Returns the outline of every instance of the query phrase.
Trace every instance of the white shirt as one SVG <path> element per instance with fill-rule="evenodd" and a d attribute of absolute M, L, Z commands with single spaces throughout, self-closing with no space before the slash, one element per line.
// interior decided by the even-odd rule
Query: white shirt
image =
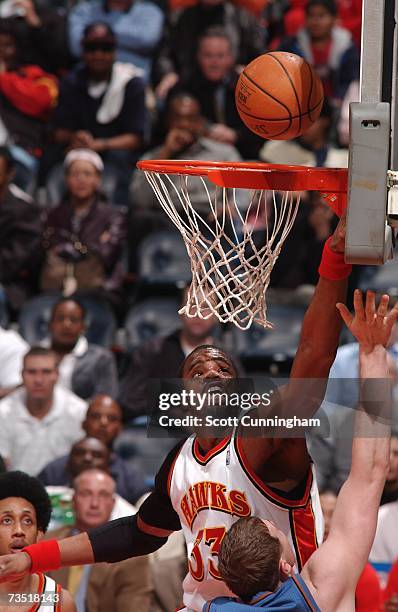
<path fill-rule="evenodd" d="M 22 382 L 21 375 L 24 356 L 29 349 L 29 346 L 18 333 L 12 330 L 6 330 L 0 327 L 0 388 L 18 386 Z"/>
<path fill-rule="evenodd" d="M 47 415 L 41 419 L 34 418 L 26 409 L 26 394 L 24 386 L 18 389 L 0 401 L 0 455 L 10 462 L 10 470 L 21 470 L 31 475 L 36 475 L 51 461 L 70 452 L 71 446 L 85 435 L 81 427 L 87 410 L 87 403 L 68 390 L 56 385 L 54 391 L 53 405 Z"/>
<path fill-rule="evenodd" d="M 67 389 L 72 389 L 72 377 L 76 364 L 76 360 L 87 352 L 88 346 L 88 341 L 84 336 L 80 336 L 72 351 L 64 356 L 58 365 L 59 374 L 58 383 Z M 40 344 L 47 348 L 51 348 L 51 341 L 47 338 Z"/>

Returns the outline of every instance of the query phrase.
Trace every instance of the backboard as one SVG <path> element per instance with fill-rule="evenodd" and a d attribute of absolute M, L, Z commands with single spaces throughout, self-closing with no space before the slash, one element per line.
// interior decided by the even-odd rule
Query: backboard
<path fill-rule="evenodd" d="M 363 0 L 362 46 L 360 88 L 360 102 L 350 104 L 350 146 L 346 254 L 346 262 L 362 264 L 381 264 L 392 257 L 395 231 L 394 227 L 398 221 L 398 172 L 398 123 L 397 102 L 398 87 L 397 76 L 398 30 L 397 26 L 398 0 Z"/>

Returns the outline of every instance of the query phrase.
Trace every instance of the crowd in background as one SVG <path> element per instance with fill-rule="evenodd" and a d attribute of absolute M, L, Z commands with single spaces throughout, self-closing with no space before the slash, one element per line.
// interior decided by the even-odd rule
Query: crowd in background
<path fill-rule="evenodd" d="M 250 331 L 245 336 L 211 318 L 204 320 L 177 315 L 181 289 L 189 280 L 189 261 L 171 225 L 135 162 L 141 159 L 245 160 L 333 167 L 348 165 L 348 106 L 359 98 L 361 0 L 149 0 L 90 0 L 86 1 L 3 0 L 0 5 L 0 468 L 24 471 L 39 478 L 53 495 L 53 525 L 58 538 L 133 512 L 152 485 L 155 472 L 174 440 L 146 438 L 145 418 L 148 413 L 147 381 L 152 378 L 177 378 L 183 358 L 201 344 L 219 344 L 235 356 L 240 374 L 287 374 L 297 345 L 297 330 L 316 277 L 323 246 L 335 225 L 335 218 L 318 193 L 304 193 L 297 218 L 271 277 L 271 314 L 290 330 L 277 350 L 268 346 L 272 332 Z M 324 85 L 325 101 L 322 112 L 309 131 L 292 141 L 264 141 L 244 127 L 235 108 L 234 91 L 241 69 L 257 56 L 272 49 L 300 54 L 314 66 Z M 56 579 L 74 594 L 80 610 L 170 610 L 179 603 L 185 566 L 185 546 L 177 535 L 159 553 L 108 567 L 80 568 Z M 312 451 L 327 513 L 349 471 L 351 442 L 347 433 L 356 399 L 358 349 L 346 335 L 338 352 L 323 409 L 332 427 L 328 437 L 311 435 Z M 391 466 L 380 512 L 380 523 L 371 559 L 381 578 L 369 577 L 379 599 L 398 551 L 398 437 L 392 441 Z M 396 268 L 391 264 L 384 279 L 375 268 L 355 267 L 350 286 L 391 290 Z M 398 610 L 398 582 L 393 568 L 387 590 L 388 610 Z M 398 345 L 394 339 L 390 349 L 392 374 L 398 379 Z M 191 195 L 198 212 L 207 203 L 193 185 Z"/>

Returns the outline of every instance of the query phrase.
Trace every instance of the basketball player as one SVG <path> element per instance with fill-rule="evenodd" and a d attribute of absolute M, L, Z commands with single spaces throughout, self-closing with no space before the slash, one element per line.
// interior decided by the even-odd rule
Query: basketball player
<path fill-rule="evenodd" d="M 360 344 L 360 376 L 362 384 L 361 401 L 355 419 L 355 435 L 352 446 L 352 463 L 350 473 L 339 494 L 327 539 L 306 563 L 300 575 L 293 575 L 294 553 L 284 533 L 272 521 L 255 518 L 237 520 L 225 536 L 220 549 L 218 569 L 225 582 L 240 599 L 220 597 L 202 609 L 207 612 L 243 612 L 253 607 L 277 610 L 313 610 L 325 612 L 348 612 L 355 609 L 355 591 L 358 580 L 367 562 L 375 534 L 380 501 L 389 465 L 391 394 L 387 380 L 389 376 L 388 355 L 385 348 L 398 313 L 398 305 L 387 316 L 388 296 L 383 296 L 376 313 L 373 294 L 368 292 L 365 309 L 359 291 L 354 297 L 355 317 L 351 315 L 343 305 L 338 306 L 345 322 Z M 367 413 L 369 407 L 374 415 L 380 410 L 381 419 Z"/>
<path fill-rule="evenodd" d="M 141 507 L 138 515 L 110 523 L 87 534 L 81 534 L 58 543 L 50 541 L 29 548 L 17 558 L 0 558 L 0 577 L 43 569 L 55 569 L 62 565 L 86 564 L 94 562 L 115 561 L 152 552 L 162 546 L 173 531 L 183 529 L 188 548 L 189 572 L 184 582 L 184 604 L 188 610 L 200 611 L 205 601 L 215 596 L 230 593 L 217 572 L 217 556 L 224 533 L 239 517 L 252 515 L 275 521 L 284 532 L 294 548 L 299 571 L 322 540 L 322 521 L 316 482 L 304 439 L 259 438 L 251 439 L 237 435 L 223 439 L 209 439 L 198 435 L 178 445 L 167 457 L 155 480 L 155 489 Z M 344 263 L 343 249 L 344 245 L 345 221 L 341 220 L 335 233 L 325 246 L 320 269 L 320 278 L 311 304 L 305 316 L 300 343 L 290 377 L 326 379 L 338 344 L 341 319 L 335 305 L 345 299 L 346 281 L 352 267 Z M 226 354 L 212 346 L 195 349 L 183 363 L 183 379 L 228 379 L 236 377 L 236 369 Z"/>
<path fill-rule="evenodd" d="M 42 537 L 47 529 L 51 513 L 51 502 L 42 484 L 36 479 L 22 472 L 6 472 L 0 475 L 0 555 L 16 554 L 24 547 L 35 543 Z M 32 573 L 0 584 L 0 612 L 7 612 L 28 610 L 52 612 L 50 611 L 75 612 L 76 608 L 69 592 L 64 590 L 50 578 L 40 573 Z"/>

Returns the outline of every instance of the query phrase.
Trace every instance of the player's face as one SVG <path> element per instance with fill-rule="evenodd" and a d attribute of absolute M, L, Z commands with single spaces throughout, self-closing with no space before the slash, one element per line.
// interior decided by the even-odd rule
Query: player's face
<path fill-rule="evenodd" d="M 54 345 L 72 349 L 85 329 L 83 314 L 79 305 L 75 302 L 73 300 L 64 302 L 57 306 L 52 316 L 49 326 L 52 339 Z"/>
<path fill-rule="evenodd" d="M 321 39 L 329 36 L 333 27 L 335 24 L 335 17 L 324 7 L 320 5 L 316 5 L 311 7 L 306 16 L 306 26 L 312 39 Z"/>
<path fill-rule="evenodd" d="M 206 380 L 218 380 L 236 378 L 236 372 L 233 366 L 220 350 L 211 348 L 198 351 L 196 351 L 188 357 L 185 363 L 183 371 L 183 378 L 189 380 L 189 379 Z"/>
<path fill-rule="evenodd" d="M 51 355 L 33 355 L 26 358 L 22 374 L 23 381 L 26 391 L 28 397 L 35 400 L 43 400 L 49 398 L 52 394 L 58 378 L 58 371 L 55 356 Z"/>
<path fill-rule="evenodd" d="M 100 185 L 101 181 L 101 176 L 90 161 L 76 160 L 70 166 L 66 174 L 65 180 L 68 191 L 74 197 L 79 200 L 86 200 L 94 196 Z"/>
<path fill-rule="evenodd" d="M 96 527 L 107 522 L 110 518 L 114 503 L 114 484 L 111 478 L 105 474 L 99 474 L 87 473 L 80 476 L 73 500 L 73 504 L 76 518 L 76 523 L 81 527 L 86 529 Z"/>
<path fill-rule="evenodd" d="M 234 61 L 229 41 L 221 37 L 209 37 L 202 40 L 199 47 L 197 59 L 202 72 L 206 79 L 216 82 L 220 81 L 226 76 L 233 65 Z"/>
<path fill-rule="evenodd" d="M 295 564 L 295 556 L 292 548 L 284 532 L 277 528 L 277 526 L 271 521 L 267 520 L 263 520 L 263 521 L 272 537 L 276 537 L 279 541 L 281 545 L 282 552 L 281 553 L 281 559 L 287 562 L 292 568 Z"/>
<path fill-rule="evenodd" d="M 32 504 L 23 498 L 15 497 L 10 497 L 0 501 L 0 555 L 12 554 L 18 552 L 24 547 L 36 542 L 39 534 L 36 517 L 36 513 Z"/>
<path fill-rule="evenodd" d="M 121 412 L 119 406 L 109 397 L 105 396 L 101 396 L 92 401 L 88 409 L 86 418 L 82 426 L 86 432 L 87 436 L 97 438 L 105 444 L 109 446 L 121 431 L 122 425 Z"/>

